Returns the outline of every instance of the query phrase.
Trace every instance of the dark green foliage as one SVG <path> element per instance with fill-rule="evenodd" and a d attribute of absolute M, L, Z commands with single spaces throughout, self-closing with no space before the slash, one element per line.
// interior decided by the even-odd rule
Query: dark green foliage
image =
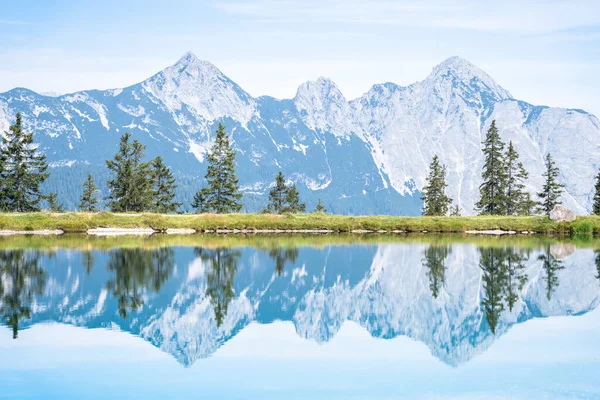
<path fill-rule="evenodd" d="M 33 133 L 27 133 L 23 132 L 21 115 L 17 112 L 15 124 L 11 125 L 2 139 L 2 147 L 0 153 L 0 195 L 0 208 L 5 211 L 16 212 L 34 212 L 40 210 L 40 201 L 46 197 L 41 194 L 40 186 L 48 177 L 46 157 L 38 152 L 38 148 L 33 143 Z"/>
<path fill-rule="evenodd" d="M 107 166 L 113 175 L 113 179 L 109 180 L 107 183 L 110 195 L 106 198 L 109 202 L 107 204 L 110 210 L 116 212 L 142 212 L 150 209 L 152 204 L 152 185 L 150 165 L 148 162 L 143 162 L 145 146 L 140 143 L 136 140 L 130 141 L 131 136 L 128 132 L 121 137 L 119 151 L 115 156 L 113 160 L 106 160 Z"/>
<path fill-rule="evenodd" d="M 503 297 L 505 290 L 506 277 L 503 265 L 503 258 L 501 252 L 501 248 L 480 248 L 481 257 L 479 266 L 483 271 L 483 277 L 482 277 L 484 293 L 484 298 L 482 302 L 482 306 L 489 326 L 492 333 L 495 334 L 500 315 L 504 309 Z"/>
<path fill-rule="evenodd" d="M 486 137 L 483 143 L 483 153 L 485 158 L 482 175 L 483 182 L 480 186 L 480 200 L 476 203 L 476 207 L 480 214 L 485 215 L 501 215 L 505 212 L 507 179 L 506 164 L 504 158 L 504 144 L 501 139 L 494 120 L 487 132 Z"/>
<path fill-rule="evenodd" d="M 232 150 L 229 138 L 223 125 L 219 124 L 216 134 L 215 141 L 207 157 L 208 164 L 206 176 L 207 186 L 199 191 L 194 198 L 194 206 L 199 212 L 230 213 L 240 212 L 242 206 L 241 201 L 242 195 L 239 191 L 239 185 L 235 170 L 235 157 L 236 153 Z"/>
<path fill-rule="evenodd" d="M 451 216 L 460 217 L 461 215 L 460 209 L 457 203 L 456 205 L 450 208 L 449 212 L 449 216 Z"/>
<path fill-rule="evenodd" d="M 559 169 L 555 165 L 550 153 L 548 153 L 545 160 L 546 170 L 543 175 L 544 179 L 544 184 L 541 192 L 537 193 L 540 200 L 540 211 L 548 216 L 553 208 L 558 204 L 560 204 L 559 198 L 565 185 L 558 183 Z"/>
<path fill-rule="evenodd" d="M 107 266 L 107 270 L 114 273 L 114 277 L 107 283 L 106 287 L 117 300 L 119 314 L 126 319 L 131 311 L 135 311 L 143 305 L 144 293 L 150 290 L 157 294 L 163 284 L 168 280 L 172 273 L 174 266 L 174 257 L 173 250 L 167 247 L 163 247 L 153 250 L 148 250 L 140 248 L 128 248 L 112 250 Z"/>
<path fill-rule="evenodd" d="M 513 145 L 511 140 L 505 157 L 506 175 L 506 189 L 504 211 L 505 215 L 529 215 L 536 204 L 531 198 L 530 193 L 526 191 L 524 182 L 528 179 L 528 174 L 523 165 L 519 160 L 519 155 Z"/>
<path fill-rule="evenodd" d="M 486 316 L 487 321 L 491 331 L 495 334 L 500 315 L 505 309 L 506 304 L 511 312 L 515 304 L 520 298 L 519 293 L 523 288 L 527 280 L 527 276 L 524 272 L 525 268 L 524 261 L 528 258 L 528 254 L 518 249 L 508 247 L 504 248 L 490 247 L 488 248 L 480 248 L 480 267 L 483 271 L 483 278 L 484 298 L 482 302 L 482 307 Z"/>
<path fill-rule="evenodd" d="M 596 177 L 595 189 L 594 193 L 593 202 L 592 213 L 596 215 L 600 215 L 600 171 Z"/>
<path fill-rule="evenodd" d="M 551 253 L 549 244 L 542 255 L 538 256 L 538 260 L 542 261 L 542 266 L 545 273 L 543 278 L 546 284 L 546 296 L 549 301 L 553 293 L 556 288 L 559 284 L 559 280 L 557 274 L 558 271 L 565 268 L 560 260 L 556 259 Z"/>
<path fill-rule="evenodd" d="M 195 254 L 207 265 L 206 272 L 206 294 L 209 298 L 215 314 L 215 319 L 217 327 L 221 326 L 227 314 L 229 304 L 235 295 L 233 284 L 237 268 L 238 260 L 241 255 L 240 251 L 227 248 L 208 249 L 204 248 L 195 248 Z"/>
<path fill-rule="evenodd" d="M 62 213 L 65 212 L 64 206 L 63 205 L 58 203 L 57 197 L 57 193 L 49 193 L 47 197 L 46 198 L 48 205 L 48 210 L 52 212 L 58 213 Z"/>
<path fill-rule="evenodd" d="M 275 186 L 270 190 L 269 195 L 269 203 L 265 211 L 269 213 L 279 214 L 283 213 L 286 206 L 286 196 L 287 188 L 284 177 L 283 173 L 279 171 L 276 177 L 275 182 Z"/>
<path fill-rule="evenodd" d="M 600 250 L 596 250 L 594 251 L 595 255 L 595 267 L 596 265 L 597 274 L 596 278 L 600 281 Z"/>
<path fill-rule="evenodd" d="M 300 202 L 299 193 L 295 184 L 293 183 L 289 185 L 285 183 L 285 178 L 282 172 L 280 170 L 275 179 L 275 186 L 269 191 L 269 203 L 263 212 L 268 213 L 280 214 L 285 213 L 301 213 L 306 211 L 306 204 Z"/>
<path fill-rule="evenodd" d="M 429 174 L 426 180 L 426 184 L 422 191 L 423 208 L 422 212 L 424 216 L 445 216 L 448 212 L 449 207 L 453 200 L 444 193 L 447 187 L 446 178 L 446 166 L 441 164 L 437 155 L 435 155 L 429 167 Z"/>
<path fill-rule="evenodd" d="M 441 286 L 443 288 L 445 281 L 445 274 L 446 270 L 445 261 L 451 250 L 449 246 L 444 246 L 430 245 L 425 252 L 424 257 L 422 261 L 424 266 L 427 268 L 427 275 L 429 279 L 429 286 L 433 297 L 438 298 Z"/>
<path fill-rule="evenodd" d="M 322 203 L 320 197 L 314 211 L 316 213 L 320 213 L 325 214 L 327 213 L 327 209 L 325 207 Z"/>
<path fill-rule="evenodd" d="M 82 263 L 84 268 L 85 268 L 87 275 L 90 275 L 95 263 L 95 259 L 93 253 L 89 250 L 84 250 L 82 253 Z"/>
<path fill-rule="evenodd" d="M 269 257 L 274 260 L 275 264 L 275 270 L 278 276 L 282 275 L 285 268 L 286 263 L 289 262 L 293 265 L 296 261 L 299 254 L 299 251 L 297 247 L 286 247 L 284 248 L 280 247 L 276 247 L 269 250 Z"/>
<path fill-rule="evenodd" d="M 528 278 L 525 272 L 525 267 L 524 262 L 528 257 L 528 253 L 517 249 L 507 248 L 505 251 L 505 297 L 510 311 L 512 312 L 514 305 L 518 301 L 520 293 L 526 283 Z"/>
<path fill-rule="evenodd" d="M 287 208 L 284 209 L 284 212 L 293 213 L 302 213 L 306 211 L 306 207 L 305 203 L 301 203 L 299 193 L 295 184 L 292 184 L 288 186 L 286 193 L 286 198 Z"/>
<path fill-rule="evenodd" d="M 90 212 L 96 212 L 98 200 L 95 194 L 97 187 L 95 183 L 91 174 L 88 174 L 87 180 L 83 183 L 83 190 L 78 207 L 81 211 Z"/>
<path fill-rule="evenodd" d="M 15 250 L 4 250 L 0 252 L 0 320 L 12 328 L 13 338 L 17 340 L 20 320 L 31 318 L 31 307 L 35 300 L 35 296 L 43 294 L 47 278 L 46 273 L 43 268 L 38 265 L 40 256 L 38 252 L 33 251 Z"/>
<path fill-rule="evenodd" d="M 181 203 L 175 201 L 176 194 L 175 193 L 176 186 L 174 177 L 170 170 L 163 162 L 162 157 L 158 156 L 151 163 L 151 170 L 153 197 L 152 211 L 158 213 L 171 213 L 176 212 Z"/>

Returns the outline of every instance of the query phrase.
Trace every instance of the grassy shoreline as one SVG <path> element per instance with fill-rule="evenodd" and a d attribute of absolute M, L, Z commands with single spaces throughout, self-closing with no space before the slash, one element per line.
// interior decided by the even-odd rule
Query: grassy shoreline
<path fill-rule="evenodd" d="M 556 223 L 545 217 L 538 216 L 524 217 L 493 216 L 453 217 L 360 216 L 349 216 L 318 214 L 272 215 L 264 214 L 154 214 L 150 213 L 124 214 L 106 212 L 94 213 L 55 213 L 42 212 L 38 213 L 0 213 L 0 230 L 8 231 L 62 230 L 66 233 L 83 233 L 92 228 L 151 228 L 162 233 L 169 229 L 193 229 L 199 232 L 209 232 L 219 230 L 271 230 L 294 231 L 325 230 L 340 233 L 367 231 L 376 232 L 408 232 L 463 233 L 467 231 L 496 230 L 536 233 L 541 234 L 600 234 L 600 216 L 580 216 L 573 222 Z"/>

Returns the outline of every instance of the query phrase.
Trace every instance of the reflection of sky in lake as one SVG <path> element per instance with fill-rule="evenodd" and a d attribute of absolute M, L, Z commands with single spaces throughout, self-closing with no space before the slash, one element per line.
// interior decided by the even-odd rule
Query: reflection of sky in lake
<path fill-rule="evenodd" d="M 22 332 L 18 341 L 12 341 L 6 328 L 0 336 L 2 396 L 6 398 L 74 399 L 87 398 L 232 398 L 364 399 L 413 398 L 455 399 L 532 398 L 600 398 L 600 384 L 597 378 L 600 371 L 600 309 L 581 316 L 531 320 L 514 327 L 484 353 L 458 368 L 447 366 L 432 356 L 425 345 L 404 337 L 387 340 L 375 339 L 355 323 L 347 322 L 329 343 L 319 344 L 300 338 L 291 323 L 281 322 L 265 325 L 251 324 L 209 358 L 200 361 L 188 368 L 182 368 L 173 358 L 141 340 L 124 332 L 95 329 L 90 330 L 55 324 L 43 324 Z"/>
<path fill-rule="evenodd" d="M 497 241 L 441 242 L 441 238 L 399 238 L 397 243 L 354 245 L 275 246 L 265 239 L 245 247 L 209 246 L 165 247 L 154 244 L 141 248 L 95 248 L 92 241 L 77 245 L 92 252 L 57 248 L 47 251 L 0 250 L 0 318 L 11 329 L 0 325 L 0 398 L 21 399 L 141 398 L 150 399 L 190 398 L 261 399 L 391 399 L 600 398 L 600 338 L 600 280 L 600 253 L 588 244 L 578 248 L 573 244 L 530 238 L 524 246 L 498 246 Z"/>

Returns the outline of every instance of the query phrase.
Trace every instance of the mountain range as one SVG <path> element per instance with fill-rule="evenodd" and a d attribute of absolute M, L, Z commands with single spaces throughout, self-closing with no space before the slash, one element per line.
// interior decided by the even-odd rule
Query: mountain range
<path fill-rule="evenodd" d="M 58 193 L 59 199 L 70 209 L 75 209 L 87 172 L 94 175 L 105 197 L 108 173 L 104 160 L 114 157 L 120 136 L 127 131 L 147 147 L 147 157 L 162 156 L 179 181 L 178 196 L 188 210 L 193 195 L 202 185 L 206 167 L 205 158 L 218 123 L 223 123 L 231 135 L 237 155 L 237 171 L 244 198 L 244 212 L 257 211 L 264 207 L 270 186 L 279 170 L 297 185 L 310 211 L 320 198 L 331 212 L 347 214 L 419 214 L 421 208 L 420 191 L 424 185 L 428 165 L 435 153 L 448 168 L 448 193 L 465 214 L 472 214 L 477 201 L 483 161 L 481 143 L 492 120 L 496 122 L 503 140 L 512 140 L 529 172 L 528 190 L 535 192 L 541 189 L 545 155 L 550 152 L 561 171 L 559 180 L 566 186 L 561 200 L 578 214 L 590 212 L 594 179 L 600 165 L 600 123 L 598 118 L 582 110 L 536 106 L 516 99 L 483 71 L 464 59 L 452 57 L 437 65 L 426 79 L 408 86 L 389 83 L 377 84 L 358 99 L 347 100 L 332 80 L 321 78 L 301 84 L 293 99 L 277 99 L 269 96 L 253 97 L 209 62 L 199 60 L 193 53 L 187 53 L 176 63 L 144 81 L 122 89 L 91 90 L 57 96 L 46 96 L 24 88 L 17 88 L 0 94 L 0 131 L 7 130 L 17 111 L 23 114 L 26 129 L 34 132 L 36 141 L 49 160 L 52 173 L 44 189 Z"/>

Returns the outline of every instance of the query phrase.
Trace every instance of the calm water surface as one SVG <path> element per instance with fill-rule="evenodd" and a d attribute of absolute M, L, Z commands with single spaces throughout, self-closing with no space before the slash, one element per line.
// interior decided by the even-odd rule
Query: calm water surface
<path fill-rule="evenodd" d="M 225 237 L 196 235 L 181 237 L 172 236 L 93 238 L 82 236 L 0 238 L 0 398 L 17 399 L 282 399 L 600 399 L 600 241 L 592 239 L 574 241 L 550 238 L 431 236 L 365 236 Z"/>

